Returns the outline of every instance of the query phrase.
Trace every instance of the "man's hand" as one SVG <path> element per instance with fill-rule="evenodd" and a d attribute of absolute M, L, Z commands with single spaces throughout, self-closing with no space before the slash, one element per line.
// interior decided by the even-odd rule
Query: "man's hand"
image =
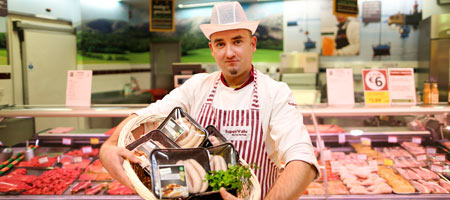
<path fill-rule="evenodd" d="M 225 190 L 225 188 L 221 187 L 220 190 L 219 189 L 222 199 L 227 200 L 243 200 L 239 198 L 238 198 Z"/>
<path fill-rule="evenodd" d="M 104 167 L 109 173 L 113 178 L 117 180 L 130 189 L 135 189 L 126 174 L 122 166 L 124 159 L 126 159 L 134 163 L 138 163 L 139 159 L 130 151 L 123 147 L 119 147 L 113 144 L 108 143 L 104 143 L 100 150 L 99 157 Z"/>

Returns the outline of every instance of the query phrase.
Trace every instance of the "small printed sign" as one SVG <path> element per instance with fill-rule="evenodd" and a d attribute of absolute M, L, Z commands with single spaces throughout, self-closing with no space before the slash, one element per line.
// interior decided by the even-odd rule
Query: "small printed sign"
<path fill-rule="evenodd" d="M 73 162 L 76 163 L 82 162 L 82 157 L 78 156 L 73 158 Z"/>
<path fill-rule="evenodd" d="M 365 154 L 357 154 L 357 159 L 360 160 L 367 160 L 367 155 Z"/>
<path fill-rule="evenodd" d="M 39 164 L 43 164 L 48 162 L 48 158 L 49 157 L 45 156 L 38 159 Z"/>
<path fill-rule="evenodd" d="M 445 154 L 436 154 L 435 159 L 436 161 L 441 162 L 445 162 L 446 159 Z"/>
<path fill-rule="evenodd" d="M 439 173 L 443 171 L 443 166 L 442 165 L 432 164 L 430 168 L 432 171 L 437 172 Z"/>
<path fill-rule="evenodd" d="M 383 162 L 384 160 L 384 165 L 389 166 L 393 166 L 394 163 L 392 159 L 384 159 Z"/>
<path fill-rule="evenodd" d="M 92 147 L 90 146 L 86 146 L 82 147 L 82 153 L 84 154 L 88 154 L 92 152 Z"/>
<path fill-rule="evenodd" d="M 90 138 L 90 144 L 96 145 L 94 144 L 99 144 L 99 138 Z"/>
<path fill-rule="evenodd" d="M 398 137 L 396 136 L 388 136 L 388 143 L 398 143 Z"/>
<path fill-rule="evenodd" d="M 331 160 L 332 156 L 331 155 L 331 150 L 324 150 L 322 156 L 323 154 L 323 159 L 326 161 Z"/>
<path fill-rule="evenodd" d="M 67 145 L 71 145 L 72 143 L 72 139 L 70 138 L 62 138 L 62 144 Z"/>
<path fill-rule="evenodd" d="M 367 104 L 390 104 L 388 85 L 387 70 L 385 69 L 363 69 L 362 71 L 363 79 L 363 83 L 365 102 Z"/>
<path fill-rule="evenodd" d="M 371 139 L 366 137 L 362 137 L 361 139 L 361 143 L 364 145 L 369 146 L 371 146 Z"/>
<path fill-rule="evenodd" d="M 346 142 L 346 137 L 345 133 L 342 133 L 338 134 L 338 140 L 339 144 L 342 144 Z"/>
<path fill-rule="evenodd" d="M 436 154 L 437 150 L 435 147 L 427 147 L 426 149 L 426 153 L 429 154 Z"/>
<path fill-rule="evenodd" d="M 416 157 L 418 161 L 422 161 L 427 160 L 427 155 L 425 154 L 418 154 Z"/>
<path fill-rule="evenodd" d="M 420 144 L 422 143 L 422 138 L 420 137 L 413 137 L 412 140 L 413 143 Z"/>
<path fill-rule="evenodd" d="M 369 166 L 372 172 L 373 171 L 378 171 L 378 165 L 377 160 L 372 160 L 368 161 Z"/>

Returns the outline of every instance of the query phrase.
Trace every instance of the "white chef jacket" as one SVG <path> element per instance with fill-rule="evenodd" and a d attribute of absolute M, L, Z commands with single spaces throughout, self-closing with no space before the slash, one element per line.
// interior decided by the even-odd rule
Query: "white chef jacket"
<path fill-rule="evenodd" d="M 337 49 L 335 53 L 337 54 L 335 55 L 358 55 L 360 51 L 360 24 L 358 21 L 352 20 L 348 20 L 346 23 L 346 31 L 347 39 L 349 43 L 350 44 L 340 49 Z"/>
<path fill-rule="evenodd" d="M 275 81 L 268 76 L 258 71 L 257 76 L 258 93 L 260 105 L 260 116 L 262 121 L 266 151 L 272 161 L 279 169 L 284 161 L 286 164 L 293 160 L 300 160 L 313 165 L 318 173 L 316 179 L 320 176 L 317 160 L 315 157 L 309 134 L 306 129 L 303 123 L 303 117 L 298 109 L 290 89 L 285 83 Z M 215 82 L 220 76 L 220 71 L 209 74 L 203 73 L 195 75 L 189 79 L 181 86 L 173 90 L 161 100 L 151 104 L 147 107 L 136 111 L 135 114 L 140 115 L 144 113 L 169 114 L 174 107 L 180 107 L 193 117 L 198 116 L 202 105 L 205 101 Z M 253 84 L 249 84 L 242 88 L 237 90 L 226 86 L 220 80 L 212 106 L 225 110 L 231 110 L 250 109 L 253 90 Z"/>

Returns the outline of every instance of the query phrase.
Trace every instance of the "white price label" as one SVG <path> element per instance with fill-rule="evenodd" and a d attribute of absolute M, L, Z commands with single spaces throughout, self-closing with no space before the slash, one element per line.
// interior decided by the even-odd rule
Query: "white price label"
<path fill-rule="evenodd" d="M 357 159 L 360 160 L 367 160 L 367 155 L 365 154 L 357 154 Z"/>
<path fill-rule="evenodd" d="M 388 136 L 388 143 L 398 143 L 398 137 L 396 136 Z"/>
<path fill-rule="evenodd" d="M 326 161 L 331 160 L 331 156 L 332 158 L 331 154 L 331 150 L 324 150 L 322 155 L 324 160 Z"/>
<path fill-rule="evenodd" d="M 338 138 L 339 144 L 342 144 L 346 142 L 346 137 L 345 133 L 340 133 L 339 135 L 338 133 Z"/>
<path fill-rule="evenodd" d="M 92 152 L 92 147 L 90 146 L 86 146 L 82 147 L 82 153 L 84 154 L 88 154 Z"/>
<path fill-rule="evenodd" d="M 442 165 L 440 165 L 432 164 L 430 168 L 431 170 L 439 173 L 442 172 L 443 168 Z"/>
<path fill-rule="evenodd" d="M 73 162 L 76 163 L 82 162 L 82 157 L 78 156 L 73 158 Z"/>
<path fill-rule="evenodd" d="M 43 164 L 48 162 L 48 158 L 49 157 L 45 156 L 38 159 L 39 164 Z"/>
<path fill-rule="evenodd" d="M 412 140 L 413 143 L 420 144 L 422 143 L 422 138 L 418 137 L 413 137 Z"/>
<path fill-rule="evenodd" d="M 441 162 L 445 162 L 446 158 L 444 154 L 436 154 L 435 159 L 436 161 Z"/>
<path fill-rule="evenodd" d="M 429 154 L 436 154 L 437 150 L 435 147 L 427 147 L 426 149 L 426 153 Z"/>
<path fill-rule="evenodd" d="M 337 173 L 340 169 L 340 163 L 337 161 L 331 161 L 330 164 L 332 173 Z"/>
<path fill-rule="evenodd" d="M 62 144 L 67 145 L 71 145 L 72 143 L 72 139 L 70 138 L 62 138 Z"/>
<path fill-rule="evenodd" d="M 422 161 L 427 160 L 427 155 L 425 154 L 418 154 L 416 157 L 418 161 Z"/>
<path fill-rule="evenodd" d="M 378 171 L 378 165 L 377 160 L 370 160 L 368 163 L 371 170 L 372 171 Z"/>

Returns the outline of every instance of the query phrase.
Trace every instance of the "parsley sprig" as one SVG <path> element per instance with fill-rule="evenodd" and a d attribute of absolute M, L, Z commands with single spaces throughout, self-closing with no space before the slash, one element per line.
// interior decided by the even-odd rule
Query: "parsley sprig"
<path fill-rule="evenodd" d="M 207 175 L 206 174 L 206 178 L 209 182 L 209 186 L 213 189 L 211 190 L 216 191 L 220 189 L 220 187 L 223 187 L 227 189 L 238 189 L 239 192 L 242 189 L 244 181 L 246 183 L 250 182 L 251 172 L 249 166 L 242 166 L 236 165 L 234 166 L 229 166 L 229 169 L 226 171 L 221 170 L 217 171 L 209 171 Z"/>

